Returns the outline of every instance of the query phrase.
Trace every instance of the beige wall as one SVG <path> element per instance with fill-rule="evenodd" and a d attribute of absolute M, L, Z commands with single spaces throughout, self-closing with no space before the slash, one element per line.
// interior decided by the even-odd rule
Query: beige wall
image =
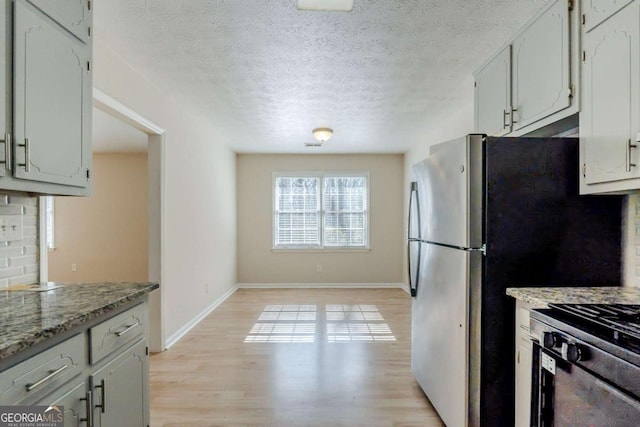
<path fill-rule="evenodd" d="M 148 236 L 147 229 L 147 153 L 135 153 L 133 154 L 94 154 L 94 185 L 92 197 L 85 198 L 69 197 L 55 197 L 55 237 L 56 249 L 49 252 L 48 261 L 49 281 L 147 281 Z M 77 271 L 73 272 L 71 268 L 72 263 L 77 265 Z"/>
<path fill-rule="evenodd" d="M 238 212 L 238 282 L 243 283 L 400 283 L 402 279 L 403 241 L 403 155 L 259 155 L 239 154 L 237 158 Z M 369 171 L 370 203 L 370 250 L 349 252 L 323 251 L 272 251 L 272 181 L 273 173 L 290 171 Z M 317 271 L 320 263 L 322 271 Z"/>
<path fill-rule="evenodd" d="M 172 98 L 171 87 L 158 87 L 133 68 L 108 46 L 101 42 L 100 29 L 96 29 L 94 41 L 94 87 L 120 102 L 165 130 L 164 170 L 165 174 L 164 194 L 162 202 L 164 207 L 163 276 L 161 285 L 164 289 L 163 314 L 165 322 L 165 336 L 170 344 L 196 319 L 217 303 L 220 298 L 234 289 L 236 282 L 236 191 L 235 154 L 205 117 Z"/>

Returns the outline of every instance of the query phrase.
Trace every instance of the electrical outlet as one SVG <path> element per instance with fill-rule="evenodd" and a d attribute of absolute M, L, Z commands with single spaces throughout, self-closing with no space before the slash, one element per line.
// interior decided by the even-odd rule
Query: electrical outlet
<path fill-rule="evenodd" d="M 5 242 L 23 240 L 23 224 L 22 207 L 16 206 L 2 206 L 0 210 L 0 241 Z"/>
<path fill-rule="evenodd" d="M 318 263 L 316 267 L 316 271 L 318 272 L 322 272 L 322 264 Z"/>
<path fill-rule="evenodd" d="M 77 265 L 76 263 L 72 263 L 71 266 L 71 271 L 73 272 L 77 272 Z"/>

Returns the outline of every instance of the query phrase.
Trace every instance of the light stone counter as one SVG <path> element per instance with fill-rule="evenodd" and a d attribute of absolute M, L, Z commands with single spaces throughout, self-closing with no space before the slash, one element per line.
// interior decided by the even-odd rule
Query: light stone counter
<path fill-rule="evenodd" d="M 543 308 L 552 303 L 579 304 L 640 304 L 640 288 L 622 287 L 567 287 L 563 288 L 508 288 L 506 292 L 511 297 L 529 304 L 534 307 Z"/>
<path fill-rule="evenodd" d="M 143 297 L 160 286 L 156 283 L 80 283 L 74 284 L 48 283 L 59 288 L 43 292 L 17 291 L 6 290 L 0 293 L 0 361 L 21 352 L 94 319 L 106 315 L 120 307 Z"/>

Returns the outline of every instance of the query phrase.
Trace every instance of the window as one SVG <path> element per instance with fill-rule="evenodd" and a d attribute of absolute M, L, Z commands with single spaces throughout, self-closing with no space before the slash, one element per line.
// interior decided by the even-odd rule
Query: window
<path fill-rule="evenodd" d="M 47 249 L 51 250 L 55 249 L 55 241 L 54 218 L 54 196 L 45 196 L 40 199 L 44 204 L 45 221 L 46 237 L 46 243 Z"/>
<path fill-rule="evenodd" d="M 274 248 L 366 248 L 368 244 L 368 176 L 364 174 L 326 174 L 300 174 L 294 175 L 276 174 L 274 180 L 274 233 L 273 244 Z"/>

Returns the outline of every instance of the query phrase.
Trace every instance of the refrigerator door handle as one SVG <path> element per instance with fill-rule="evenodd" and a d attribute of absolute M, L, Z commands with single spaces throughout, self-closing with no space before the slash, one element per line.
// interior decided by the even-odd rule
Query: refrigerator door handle
<path fill-rule="evenodd" d="M 419 276 L 420 269 L 420 265 L 419 261 L 421 257 L 421 241 L 418 239 L 409 239 L 407 243 L 407 258 L 409 277 L 410 294 L 412 298 L 417 296 L 417 292 L 419 284 L 420 274 Z M 418 262 L 417 266 L 415 286 L 414 286 L 412 278 L 411 257 L 411 243 L 418 243 Z"/>
<path fill-rule="evenodd" d="M 486 244 L 484 244 L 480 247 L 476 248 L 472 248 L 463 246 L 454 245 L 443 243 L 427 240 L 420 240 L 422 243 L 427 244 L 443 247 L 469 252 L 479 252 L 486 256 Z"/>
<path fill-rule="evenodd" d="M 408 272 L 410 292 L 412 298 L 417 296 L 417 292 L 419 283 L 420 273 L 421 245 L 420 232 L 421 228 L 420 211 L 419 198 L 417 190 L 417 182 L 411 182 L 409 202 L 408 218 L 407 241 L 407 256 Z M 411 244 L 417 242 L 418 242 L 418 258 L 416 274 L 416 282 L 414 287 L 412 276 L 411 257 Z M 412 224 L 413 201 L 415 197 L 416 204 L 417 210 L 416 210 L 418 230 L 418 237 L 411 237 Z"/>

